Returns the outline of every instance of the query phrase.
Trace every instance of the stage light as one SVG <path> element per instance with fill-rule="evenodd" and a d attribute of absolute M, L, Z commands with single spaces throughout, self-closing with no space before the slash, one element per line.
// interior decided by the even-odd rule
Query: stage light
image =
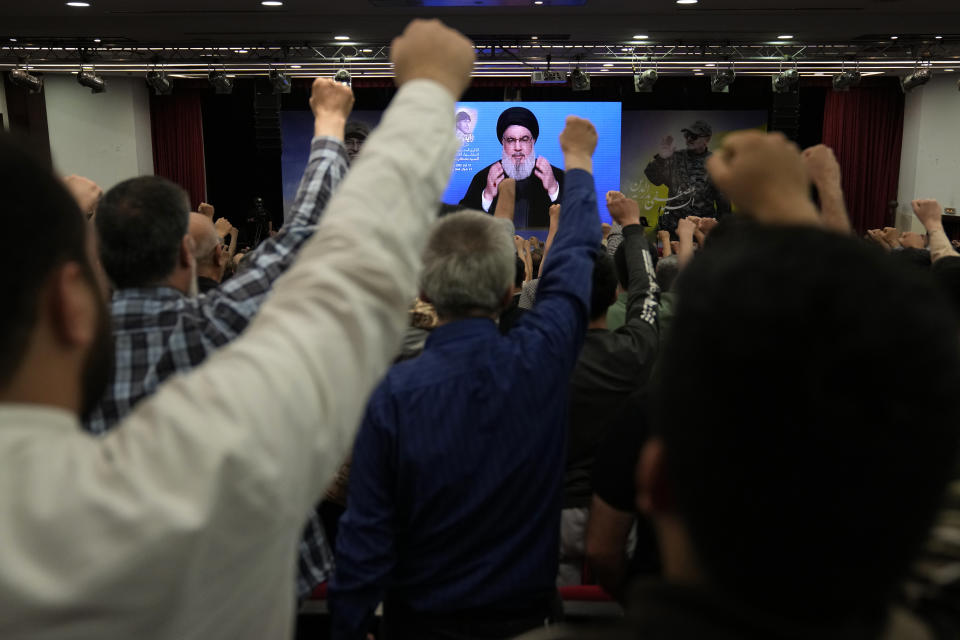
<path fill-rule="evenodd" d="M 861 80 L 861 75 L 859 71 L 842 71 L 832 77 L 832 82 L 834 91 L 849 91 L 850 87 L 855 87 L 859 85 Z"/>
<path fill-rule="evenodd" d="M 161 71 L 151 71 L 146 74 L 146 82 L 154 91 L 156 96 L 165 95 L 170 95 L 172 92 L 172 83 L 165 72 Z"/>
<path fill-rule="evenodd" d="M 289 79 L 286 74 L 281 71 L 272 68 L 269 73 L 269 79 L 273 89 L 272 88 L 274 94 L 289 94 L 291 91 L 291 84 Z"/>
<path fill-rule="evenodd" d="M 929 82 L 932 77 L 932 73 L 929 69 L 923 68 L 925 69 L 920 69 L 901 79 L 901 87 L 905 94 L 906 93 Z"/>
<path fill-rule="evenodd" d="M 576 67 L 570 74 L 571 86 L 573 91 L 589 91 L 591 87 L 591 82 L 589 74 Z"/>
<path fill-rule="evenodd" d="M 729 93 L 730 88 L 736 77 L 736 75 L 733 69 L 719 69 L 711 79 L 711 91 L 715 93 Z"/>
<path fill-rule="evenodd" d="M 106 92 L 106 85 L 104 80 L 93 71 L 81 70 L 77 76 L 78 83 L 83 86 L 91 89 L 91 92 L 95 94 Z"/>
<path fill-rule="evenodd" d="M 30 93 L 38 93 L 42 90 L 43 84 L 41 78 L 30 74 L 26 69 L 16 68 L 10 71 L 9 78 L 14 85 L 24 87 L 28 89 Z"/>
<path fill-rule="evenodd" d="M 211 71 L 208 76 L 209 83 L 211 84 L 216 94 L 228 94 L 232 93 L 233 85 L 233 81 L 228 77 L 224 71 Z"/>
<path fill-rule="evenodd" d="M 350 73 L 347 69 L 343 68 L 336 72 L 334 79 L 337 82 L 345 85 L 349 87 L 352 86 L 352 77 Z"/>
<path fill-rule="evenodd" d="M 648 69 L 634 75 L 634 86 L 635 92 L 642 93 L 651 93 L 658 78 L 658 72 L 653 69 Z"/>
<path fill-rule="evenodd" d="M 799 72 L 795 69 L 789 69 L 772 77 L 772 86 L 774 93 L 788 93 L 794 88 L 799 80 Z"/>

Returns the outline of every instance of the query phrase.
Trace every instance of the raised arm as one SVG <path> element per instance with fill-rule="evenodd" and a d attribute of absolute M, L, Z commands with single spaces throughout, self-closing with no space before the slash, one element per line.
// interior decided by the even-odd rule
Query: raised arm
<path fill-rule="evenodd" d="M 837 232 L 847 234 L 853 232 L 844 198 L 842 186 L 840 166 L 831 147 L 822 144 L 805 149 L 802 155 L 808 174 L 819 195 L 823 227 Z"/>
<path fill-rule="evenodd" d="M 549 251 L 553 245 L 557 233 L 559 229 L 559 224 L 561 209 L 561 205 L 555 204 L 550 206 L 548 211 L 549 217 L 549 223 L 548 234 L 544 244 L 543 254 L 541 260 L 538 270 L 537 276 L 539 279 L 543 275 L 547 257 Z"/>
<path fill-rule="evenodd" d="M 273 284 L 293 263 L 299 251 L 312 236 L 333 192 L 341 182 L 347 170 L 347 157 L 343 142 L 344 125 L 353 105 L 353 95 L 348 87 L 325 78 L 314 80 L 310 102 L 314 115 L 314 133 L 309 160 L 292 208 L 290 221 L 274 236 L 266 240 L 253 252 L 244 258 L 245 268 L 240 274 L 197 299 L 198 310 L 208 321 L 206 336 L 217 344 L 236 337 L 257 312 Z"/>
<path fill-rule="evenodd" d="M 302 251 L 296 263 L 280 281 L 246 333 L 192 372 L 172 380 L 134 410 L 124 424 L 97 442 L 105 448 L 105 465 L 139 465 L 137 478 L 157 473 L 161 479 L 144 498 L 150 505 L 168 504 L 188 515 L 201 510 L 207 542 L 229 540 L 242 520 L 249 536 L 260 529 L 263 544 L 293 543 L 307 515 L 349 449 L 371 390 L 393 359 L 408 321 L 407 310 L 416 293 L 423 246 L 451 171 L 456 149 L 454 102 L 469 82 L 474 56 L 470 41 L 437 22 L 416 20 L 391 47 L 399 91 L 333 200 L 316 234 Z M 171 478 L 181 478 L 169 495 L 156 493 Z M 235 548 L 236 562 L 242 562 L 251 549 Z M 205 565 L 211 569 L 231 559 L 222 557 Z"/>
<path fill-rule="evenodd" d="M 928 245 L 931 255 L 931 261 L 935 262 L 945 257 L 952 256 L 958 256 L 945 232 L 942 221 L 942 208 L 936 200 L 929 199 L 912 200 L 912 207 L 915 214 L 926 229 L 929 241 Z"/>

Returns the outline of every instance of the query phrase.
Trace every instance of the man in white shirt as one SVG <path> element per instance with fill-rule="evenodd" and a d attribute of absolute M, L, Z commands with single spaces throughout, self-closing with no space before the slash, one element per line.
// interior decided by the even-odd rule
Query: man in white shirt
<path fill-rule="evenodd" d="M 0 254 L 5 306 L 0 335 L 0 638 L 281 638 L 291 636 L 295 550 L 303 524 L 350 445 L 368 396 L 395 353 L 406 325 L 408 301 L 415 296 L 420 254 L 455 155 L 454 102 L 469 82 L 474 56 L 470 41 L 435 21 L 414 21 L 391 48 L 399 93 L 331 203 L 317 232 L 243 335 L 189 374 L 172 379 L 106 436 L 96 439 L 80 431 L 79 418 L 101 392 L 109 364 L 103 339 L 109 335 L 103 277 L 95 263 L 94 239 L 69 195 L 40 165 L 0 138 L 0 217 L 18 246 Z M 369 257 L 356 269 L 357 251 Z M 390 216 L 390 224 L 370 224 Z"/>

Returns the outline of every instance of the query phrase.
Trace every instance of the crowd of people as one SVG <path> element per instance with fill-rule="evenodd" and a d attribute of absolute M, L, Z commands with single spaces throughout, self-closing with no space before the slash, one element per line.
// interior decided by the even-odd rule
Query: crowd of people
<path fill-rule="evenodd" d="M 677 218 L 673 229 L 648 237 L 637 203 L 616 192 L 597 194 L 592 172 L 598 133 L 589 121 L 570 115 L 561 136 L 563 183 L 551 184 L 547 241 L 516 236 L 517 181 L 505 171 L 481 210 L 436 215 L 458 146 L 454 104 L 469 84 L 475 56 L 469 39 L 435 21 L 414 20 L 390 48 L 398 91 L 376 130 L 348 128 L 354 98 L 348 86 L 317 78 L 309 102 L 316 122 L 308 164 L 286 224 L 237 260 L 237 229 L 205 203 L 194 213 L 182 188 L 158 176 L 129 179 L 104 192 L 82 177 L 59 178 L 8 135 L 0 138 L 1 213 L 11 238 L 0 271 L 7 303 L 0 330 L 0 638 L 290 638 L 298 604 L 324 582 L 328 586 L 332 637 L 346 639 L 640 638 L 944 639 L 960 637 L 960 403 L 960 257 L 947 235 L 935 200 L 912 202 L 926 235 L 878 229 L 856 238 L 847 216 L 836 157 L 824 145 L 801 151 L 779 133 L 732 133 L 704 163 L 718 200 L 733 203 L 737 215 Z M 624 617 L 588 625 L 566 625 L 557 587 L 596 583 L 623 605 Z M 604 197 L 614 224 L 600 224 L 597 198 Z"/>

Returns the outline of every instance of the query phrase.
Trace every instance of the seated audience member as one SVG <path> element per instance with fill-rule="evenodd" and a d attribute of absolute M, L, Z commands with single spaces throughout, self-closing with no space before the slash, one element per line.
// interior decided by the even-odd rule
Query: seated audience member
<path fill-rule="evenodd" d="M 956 315 L 925 274 L 905 269 L 854 239 L 816 228 L 824 222 L 809 199 L 807 177 L 798 150 L 781 136 L 752 132 L 730 135 L 709 167 L 716 184 L 760 224 L 711 240 L 711 247 L 691 265 L 680 280 L 678 308 L 654 397 L 653 436 L 642 450 L 638 472 L 639 504 L 656 524 L 665 578 L 637 585 L 629 597 L 628 619 L 614 630 L 544 634 L 530 637 L 624 638 L 677 638 L 914 639 L 932 637 L 919 619 L 893 603 L 896 593 L 924 540 L 955 468 L 960 432 L 956 390 L 960 384 L 960 356 Z M 898 357 L 891 358 L 886 348 L 894 337 Z"/>
<path fill-rule="evenodd" d="M 558 537 L 566 434 L 567 388 L 588 321 L 593 255 L 601 240 L 592 167 L 597 132 L 589 122 L 570 116 L 560 139 L 566 162 L 563 220 L 550 253 L 550 268 L 544 273 L 536 306 L 505 336 L 500 335 L 494 321 L 510 298 L 514 274 L 513 226 L 496 217 L 471 210 L 443 218 L 428 239 L 421 282 L 423 293 L 436 307 L 440 320 L 420 357 L 393 367 L 370 402 L 354 448 L 347 512 L 341 521 L 330 600 L 334 638 L 362 638 L 377 604 L 383 599 L 385 638 L 508 637 L 544 624 L 555 612 Z"/>
<path fill-rule="evenodd" d="M 215 225 L 210 218 L 199 213 L 191 212 L 189 220 L 189 235 L 193 243 L 193 254 L 196 264 L 197 283 L 199 293 L 203 294 L 218 286 L 223 278 L 226 266 L 232 259 L 232 254 L 236 248 L 236 239 L 239 232 L 224 218 L 220 218 Z M 224 248 L 223 239 L 226 235 L 231 235 L 231 243 L 230 248 Z"/>
<path fill-rule="evenodd" d="M 244 260 L 245 269 L 222 286 L 210 289 L 204 296 L 195 297 L 198 264 L 193 255 L 196 244 L 188 229 L 188 202 L 181 188 L 160 177 L 141 177 L 122 182 L 104 195 L 95 218 L 103 267 L 116 288 L 111 304 L 116 366 L 106 392 L 84 427 L 96 434 L 103 434 L 169 377 L 198 365 L 217 349 L 240 335 L 258 311 L 275 280 L 287 270 L 313 233 L 332 192 L 347 171 L 346 154 L 342 142 L 344 124 L 354 99 L 350 88 L 325 78 L 314 82 L 310 103 L 316 117 L 310 158 L 292 208 L 293 218 L 276 237 L 267 240 Z M 311 516 L 300 551 L 299 596 L 304 597 L 328 577 L 333 564 L 319 517 Z M 215 233 L 200 238 L 205 245 L 216 242 Z M 194 220 L 210 228 L 209 220 L 199 213 Z"/>
<path fill-rule="evenodd" d="M 626 323 L 615 331 L 608 331 L 606 324 L 607 312 L 616 295 L 617 281 L 613 261 L 605 250 L 598 251 L 594 261 L 590 317 L 587 334 L 576 365 L 570 379 L 570 408 L 568 446 L 565 473 L 558 586 L 581 584 L 585 558 L 584 539 L 593 489 L 591 475 L 598 446 L 609 427 L 627 413 L 635 412 L 637 398 L 646 385 L 658 350 L 656 285 L 649 246 L 640 223 L 639 205 L 618 192 L 609 192 L 607 196 L 607 206 L 617 223 L 622 227 L 623 241 L 620 247 L 627 265 L 629 288 Z"/>
<path fill-rule="evenodd" d="M 400 89 L 357 164 L 333 197 L 320 227 L 241 337 L 194 370 L 172 380 L 142 402 L 105 436 L 96 439 L 79 429 L 80 420 L 100 399 L 112 353 L 104 277 L 97 271 L 95 239 L 74 201 L 48 170 L 0 136 L 0 186 L 3 228 L 20 240 L 0 254 L 0 278 L 4 278 L 5 312 L 0 318 L 0 466 L 0 636 L 6 640 L 33 638 L 107 639 L 290 638 L 292 631 L 296 546 L 308 514 L 350 445 L 370 392 L 394 356 L 407 320 L 407 306 L 415 294 L 421 251 L 455 158 L 454 102 L 469 83 L 475 53 L 469 40 L 434 21 L 414 21 L 390 48 Z M 365 255 L 363 269 L 357 269 L 356 253 Z"/>

